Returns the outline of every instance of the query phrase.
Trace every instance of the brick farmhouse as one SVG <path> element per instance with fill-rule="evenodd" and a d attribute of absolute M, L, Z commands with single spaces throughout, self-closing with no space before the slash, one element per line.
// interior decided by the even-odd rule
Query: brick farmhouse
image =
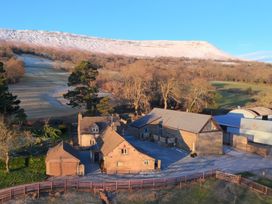
<path fill-rule="evenodd" d="M 108 127 L 104 133 L 102 137 L 101 152 L 101 167 L 103 171 L 110 174 L 113 173 L 135 173 L 147 171 L 151 171 L 155 169 L 155 159 L 145 154 L 137 149 L 110 127 Z"/>

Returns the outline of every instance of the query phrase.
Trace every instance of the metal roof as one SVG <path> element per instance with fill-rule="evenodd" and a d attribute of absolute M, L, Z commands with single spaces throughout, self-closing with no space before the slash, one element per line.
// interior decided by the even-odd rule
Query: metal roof
<path fill-rule="evenodd" d="M 250 110 L 256 113 L 260 116 L 272 115 L 272 110 L 268 108 L 264 107 L 255 107 L 251 108 L 248 108 L 248 110 Z"/>
<path fill-rule="evenodd" d="M 241 124 L 241 119 L 244 117 L 240 117 L 233 114 L 228 114 L 224 115 L 214 116 L 215 121 L 220 125 L 231 127 L 235 127 L 239 128 Z"/>
<path fill-rule="evenodd" d="M 208 115 L 186 112 L 171 110 L 162 109 L 158 108 L 154 108 L 149 114 L 133 122 L 131 125 L 132 126 L 139 128 L 151 123 L 152 122 L 156 120 L 160 120 L 158 121 L 164 126 L 169 127 L 174 129 L 183 130 L 196 133 L 199 133 L 205 125 L 212 117 Z"/>
<path fill-rule="evenodd" d="M 225 114 L 227 115 L 214 116 L 214 118 L 218 124 L 225 126 L 237 128 L 241 129 L 256 130 L 266 132 L 272 132 L 272 121 L 263 120 L 257 119 L 246 118 L 234 116 L 235 115 Z"/>

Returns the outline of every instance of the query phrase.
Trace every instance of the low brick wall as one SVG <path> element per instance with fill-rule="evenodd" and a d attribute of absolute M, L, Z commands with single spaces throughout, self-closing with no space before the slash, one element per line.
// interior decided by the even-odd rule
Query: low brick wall
<path fill-rule="evenodd" d="M 233 135 L 233 144 L 232 142 L 233 147 L 237 148 L 238 149 L 246 152 L 253 153 L 260 155 L 264 157 L 269 155 L 271 150 L 271 147 L 267 145 L 264 145 L 251 142 L 248 141 L 247 137 L 237 135 Z"/>

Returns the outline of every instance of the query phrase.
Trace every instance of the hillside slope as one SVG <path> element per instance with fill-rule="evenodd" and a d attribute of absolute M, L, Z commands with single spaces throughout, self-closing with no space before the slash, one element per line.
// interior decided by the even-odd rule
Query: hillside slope
<path fill-rule="evenodd" d="M 16 30 L 0 29 L 0 40 L 7 41 L 24 43 L 34 45 L 58 48 L 67 49 L 77 49 L 87 51 L 94 53 L 110 54 L 127 56 L 146 57 L 179 57 L 203 59 L 223 60 L 238 59 L 223 52 L 214 46 L 204 41 L 181 41 L 147 40 L 143 41 L 129 40 L 116 40 L 92 37 L 59 32 L 36 31 L 28 30 Z"/>

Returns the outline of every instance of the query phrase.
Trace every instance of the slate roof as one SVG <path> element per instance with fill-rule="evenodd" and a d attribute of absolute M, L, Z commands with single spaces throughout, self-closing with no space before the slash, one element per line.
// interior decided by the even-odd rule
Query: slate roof
<path fill-rule="evenodd" d="M 186 112 L 170 110 L 162 109 L 158 108 L 154 108 L 149 114 L 135 121 L 130 125 L 134 127 L 140 128 L 152 122 L 157 120 L 164 126 L 169 127 L 174 129 L 183 130 L 195 133 L 199 133 L 205 125 L 211 118 L 212 120 L 212 116 L 203 114 L 201 114 Z"/>
<path fill-rule="evenodd" d="M 69 144 L 62 141 L 57 145 L 56 146 L 49 149 L 47 153 L 46 160 L 55 159 L 59 159 L 61 156 L 64 159 L 72 159 L 80 161 L 80 157 L 79 152 L 75 149 Z"/>
<path fill-rule="evenodd" d="M 87 133 L 91 133 L 90 132 L 89 128 L 95 124 L 97 124 L 99 128 L 100 131 L 103 131 L 110 123 L 110 118 L 108 117 L 83 117 L 81 121 L 80 122 L 80 130 L 81 134 Z"/>
<path fill-rule="evenodd" d="M 101 145 L 101 150 L 102 154 L 106 156 L 107 155 L 111 152 L 124 141 L 131 145 L 132 147 L 143 155 L 149 157 L 150 159 L 154 159 L 154 158 L 147 154 L 142 150 L 138 148 L 137 148 L 126 140 L 126 139 L 121 136 L 115 131 L 110 127 L 108 127 L 103 134 L 102 138 L 103 142 Z"/>

